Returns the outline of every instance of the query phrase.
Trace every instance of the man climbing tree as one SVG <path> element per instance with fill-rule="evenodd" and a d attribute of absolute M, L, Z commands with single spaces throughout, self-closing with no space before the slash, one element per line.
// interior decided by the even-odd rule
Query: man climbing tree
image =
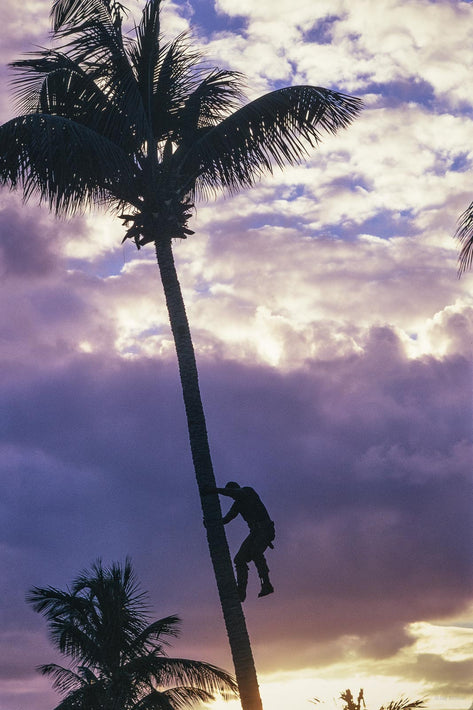
<path fill-rule="evenodd" d="M 234 559 L 237 578 L 237 585 L 240 601 L 245 601 L 248 577 L 248 564 L 253 560 L 261 581 L 261 589 L 258 595 L 260 597 L 273 593 L 274 589 L 269 578 L 269 569 L 264 554 L 267 547 L 273 548 L 272 542 L 275 537 L 275 531 L 274 524 L 259 496 L 253 488 L 247 486 L 241 487 L 237 482 L 228 482 L 224 488 L 205 488 L 205 494 L 217 493 L 233 498 L 234 502 L 222 520 L 225 525 L 240 514 L 249 526 L 250 532 L 243 542 Z"/>

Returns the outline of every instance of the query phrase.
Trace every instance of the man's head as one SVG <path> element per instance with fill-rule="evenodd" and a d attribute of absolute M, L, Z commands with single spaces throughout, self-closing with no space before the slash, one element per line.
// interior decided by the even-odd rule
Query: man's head
<path fill-rule="evenodd" d="M 240 487 L 240 486 L 237 482 L 231 481 L 229 482 L 227 482 L 225 486 L 226 489 L 239 489 Z"/>

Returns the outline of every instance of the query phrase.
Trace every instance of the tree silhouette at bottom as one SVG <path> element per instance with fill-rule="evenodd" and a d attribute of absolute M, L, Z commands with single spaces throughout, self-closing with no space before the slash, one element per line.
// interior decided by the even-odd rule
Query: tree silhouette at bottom
<path fill-rule="evenodd" d="M 123 566 L 116 562 L 106 569 L 99 560 L 90 569 L 81 573 L 66 591 L 50 587 L 43 588 L 35 587 L 26 595 L 34 610 L 46 616 L 52 642 L 59 651 L 70 659 L 69 668 L 52 663 L 39 666 L 38 670 L 53 679 L 53 687 L 65 697 L 54 710 L 183 710 L 214 699 L 217 694 L 227 698 L 236 696 L 237 688 L 234 678 L 227 672 L 213 665 L 200 661 L 168 657 L 166 653 L 170 638 L 179 636 L 180 618 L 172 615 L 150 623 L 146 592 L 142 591 L 136 579 L 130 560 L 128 558 Z"/>
<path fill-rule="evenodd" d="M 340 698 L 344 704 L 341 710 L 367 710 L 363 689 L 360 689 L 356 701 L 351 690 L 347 689 L 340 694 Z M 422 699 L 411 700 L 404 698 L 402 698 L 396 701 L 391 701 L 386 705 L 382 705 L 379 710 L 415 710 L 425 707 L 425 701 Z M 309 700 L 310 703 L 317 704 L 322 701 L 318 698 L 314 698 Z"/>

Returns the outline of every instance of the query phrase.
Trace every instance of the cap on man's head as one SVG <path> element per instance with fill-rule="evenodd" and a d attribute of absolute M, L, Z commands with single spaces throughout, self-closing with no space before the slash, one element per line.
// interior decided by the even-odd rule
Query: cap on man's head
<path fill-rule="evenodd" d="M 240 486 L 237 482 L 231 481 L 226 483 L 225 488 L 231 488 L 235 489 L 236 488 L 240 488 Z"/>

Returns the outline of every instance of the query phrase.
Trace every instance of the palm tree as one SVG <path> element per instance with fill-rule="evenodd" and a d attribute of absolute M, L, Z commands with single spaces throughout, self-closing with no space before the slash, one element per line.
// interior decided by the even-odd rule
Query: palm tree
<path fill-rule="evenodd" d="M 344 703 L 342 710 L 366 710 L 366 706 L 363 689 L 360 689 L 356 702 L 350 688 L 341 693 L 339 697 Z M 380 710 L 417 710 L 425 707 L 425 701 L 421 699 L 413 700 L 402 698 L 396 701 L 391 701 L 386 705 L 381 706 Z M 307 701 L 315 705 L 316 705 L 322 702 L 319 698 L 315 697 Z"/>
<path fill-rule="evenodd" d="M 380 710 L 417 710 L 425 707 L 425 701 L 422 699 L 411 700 L 404 698 L 395 701 L 391 701 L 386 705 L 381 706 Z M 366 706 L 363 689 L 360 689 L 356 702 L 350 689 L 348 689 L 340 694 L 340 699 L 344 701 L 344 704 L 342 710 L 361 710 L 362 706 L 366 710 Z"/>
<path fill-rule="evenodd" d="M 53 35 L 60 48 L 40 51 L 12 64 L 18 72 L 15 82 L 22 114 L 0 127 L 0 180 L 14 188 L 21 187 L 26 199 L 35 194 L 56 213 L 68 216 L 93 204 L 104 204 L 117 210 L 127 228 L 124 239 L 133 239 L 138 248 L 150 243 L 154 244 L 177 354 L 192 454 L 210 551 L 244 710 L 262 710 L 251 649 L 222 522 L 218 495 L 201 495 L 215 484 L 192 340 L 173 257 L 172 240 L 193 234 L 188 225 L 196 197 L 209 195 L 221 188 L 234 192 L 241 187 L 249 187 L 274 165 L 298 162 L 319 143 L 322 131 L 333 133 L 349 125 L 361 109 L 361 100 L 319 87 L 298 86 L 279 89 L 244 105 L 242 92 L 243 78 L 238 72 L 207 67 L 186 34 L 165 42 L 160 31 L 160 0 L 147 0 L 133 37 L 121 31 L 126 9 L 116 0 L 54 0 L 52 9 Z"/>
<path fill-rule="evenodd" d="M 473 262 L 473 201 L 466 210 L 460 216 L 457 229 L 455 235 L 461 244 L 461 248 L 459 258 L 459 273 L 460 275 L 469 269 Z"/>
<path fill-rule="evenodd" d="M 52 587 L 32 589 L 26 598 L 36 610 L 46 617 L 53 643 L 60 652 L 70 658 L 70 668 L 51 663 L 40 666 L 38 670 L 53 679 L 53 686 L 65 696 L 55 710 L 173 710 L 189 708 L 198 703 L 210 701 L 219 693 L 227 697 L 235 693 L 237 686 L 235 680 L 225 671 L 205 662 L 172 658 L 166 655 L 167 637 L 177 637 L 180 621 L 177 616 L 171 616 L 149 623 L 145 593 L 139 589 L 129 558 L 124 565 L 114 564 L 106 570 L 99 561 L 75 579 L 70 590 L 64 591 Z"/>

